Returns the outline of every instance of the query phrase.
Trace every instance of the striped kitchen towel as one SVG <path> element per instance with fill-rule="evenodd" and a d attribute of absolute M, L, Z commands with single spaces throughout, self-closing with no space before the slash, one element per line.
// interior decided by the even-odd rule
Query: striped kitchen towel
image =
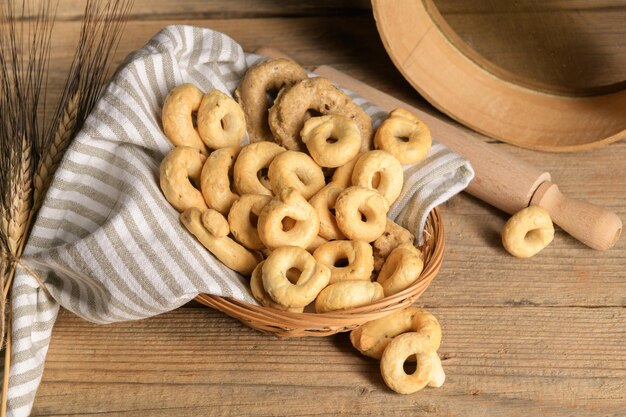
<path fill-rule="evenodd" d="M 242 47 L 225 35 L 211 30 L 185 26 L 168 26 L 160 32 L 143 48 L 130 56 L 109 85 L 60 165 L 32 230 L 22 261 L 45 282 L 45 289 L 22 267 L 18 267 L 12 294 L 12 358 L 8 396 L 9 416 L 29 416 L 42 373 L 52 330 L 60 305 L 91 322 L 100 323 L 142 319 L 177 308 L 203 292 L 254 303 L 245 279 L 224 266 L 203 248 L 179 223 L 178 214 L 164 198 L 159 188 L 159 163 L 172 147 L 161 130 L 160 110 L 168 91 L 181 83 L 194 83 L 205 91 L 216 89 L 231 94 L 249 65 L 262 58 L 242 52 Z M 440 144 L 435 143 L 424 161 L 405 168 L 406 184 L 402 195 L 389 215 L 420 236 L 428 212 L 466 187 L 474 175 L 469 163 Z M 387 114 L 361 98 L 353 96 L 378 125 Z"/>

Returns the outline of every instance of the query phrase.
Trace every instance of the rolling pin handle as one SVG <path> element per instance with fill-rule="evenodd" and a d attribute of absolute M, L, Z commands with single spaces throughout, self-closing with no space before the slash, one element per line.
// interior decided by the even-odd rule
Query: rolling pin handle
<path fill-rule="evenodd" d="M 599 250 L 606 250 L 614 246 L 620 236 L 622 229 L 622 221 L 616 214 L 601 207 L 565 196 L 561 193 L 556 184 L 546 181 L 539 186 L 532 197 L 530 204 L 540 206 L 548 210 L 553 221 L 568 233 L 591 248 Z"/>

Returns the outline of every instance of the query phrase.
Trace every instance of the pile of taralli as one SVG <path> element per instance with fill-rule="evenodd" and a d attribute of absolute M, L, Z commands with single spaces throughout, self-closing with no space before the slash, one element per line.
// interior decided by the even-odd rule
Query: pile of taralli
<path fill-rule="evenodd" d="M 403 109 L 394 110 L 375 132 L 370 117 L 344 93 L 323 77 L 310 78 L 300 66 L 286 59 L 271 59 L 251 66 L 235 91 L 236 101 L 219 90 L 204 93 L 190 83 L 173 88 L 164 102 L 162 113 L 163 130 L 175 148 L 163 159 L 160 168 L 160 186 L 166 198 L 180 213 L 181 222 L 212 254 L 229 268 L 250 278 L 251 293 L 260 304 L 283 311 L 324 313 L 363 306 L 406 289 L 418 280 L 423 268 L 422 254 L 413 244 L 413 234 L 387 218 L 388 210 L 401 193 L 404 179 L 402 164 L 414 164 L 424 158 L 431 146 L 430 131 L 420 120 Z M 439 325 L 432 315 L 413 307 L 362 326 L 350 335 L 354 346 L 366 355 L 381 358 L 381 369 L 386 384 L 399 393 L 415 392 L 426 385 L 439 386 L 443 383 L 443 372 L 436 353 L 441 337 Z M 408 356 L 418 357 L 418 371 L 408 376 L 402 369 Z M 250 143 L 242 147 L 247 132 Z"/>

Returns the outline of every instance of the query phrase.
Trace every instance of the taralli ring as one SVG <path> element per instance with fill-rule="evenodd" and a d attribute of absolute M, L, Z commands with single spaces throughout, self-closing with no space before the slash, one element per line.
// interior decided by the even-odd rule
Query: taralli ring
<path fill-rule="evenodd" d="M 358 154 L 361 146 L 361 137 L 359 129 L 355 122 L 343 116 L 333 114 L 319 117 L 314 117 L 306 121 L 301 132 L 302 141 L 306 146 L 313 160 L 321 167 L 338 167 L 348 162 Z"/>
<path fill-rule="evenodd" d="M 352 175 L 352 185 L 375 189 L 385 197 L 390 205 L 396 200 L 401 193 L 404 179 L 404 175 L 402 166 L 397 158 L 387 152 L 379 150 L 375 150 L 363 154 L 356 162 Z"/>
<path fill-rule="evenodd" d="M 420 120 L 408 111 L 403 109 L 396 109 L 390 113 L 389 117 L 380 125 L 375 135 L 375 145 L 377 149 L 385 150 L 397 158 L 401 164 L 412 164 L 421 161 L 426 155 L 431 147 L 432 141 L 429 128 Z"/>
<path fill-rule="evenodd" d="M 440 387 L 445 382 L 445 375 L 439 358 L 428 336 L 420 333 L 411 332 L 399 335 L 392 340 L 385 349 L 382 355 L 380 365 L 382 377 L 389 388 L 401 394 L 410 394 L 419 391 L 427 385 L 434 387 Z M 417 363 L 417 370 L 412 374 L 407 374 L 404 370 L 404 363 L 411 355 L 415 355 Z"/>
<path fill-rule="evenodd" d="M 334 240 L 323 244 L 318 247 L 313 254 L 316 260 L 329 267 L 331 274 L 330 283 L 332 284 L 336 282 L 343 281 L 365 280 L 369 282 L 371 274 L 373 270 L 373 261 L 372 248 L 367 242 L 361 241 Z"/>
<path fill-rule="evenodd" d="M 291 150 L 305 151 L 305 147 L 299 135 L 303 128 L 307 113 L 312 110 L 322 114 L 338 114 L 355 121 L 361 134 L 361 150 L 365 151 L 371 149 L 373 130 L 370 116 L 347 95 L 332 84 L 328 79 L 319 77 L 301 80 L 288 89 L 281 90 L 269 112 L 269 125 L 277 143 Z"/>
<path fill-rule="evenodd" d="M 180 212 L 184 211 L 189 208 L 193 207 L 203 210 L 208 209 L 201 192 L 198 188 L 200 181 L 201 171 L 205 162 L 206 157 L 195 148 L 187 147 L 176 147 L 169 152 L 160 164 L 160 186 L 167 200 Z"/>
<path fill-rule="evenodd" d="M 205 155 L 209 153 L 199 134 L 194 126 L 193 117 L 199 108 L 204 94 L 196 87 L 192 84 L 183 84 L 171 90 L 164 102 L 162 112 L 162 121 L 164 133 L 169 139 L 173 145 L 191 147 L 196 149 Z"/>
<path fill-rule="evenodd" d="M 271 189 L 268 176 L 268 168 L 274 157 L 286 151 L 282 147 L 271 142 L 257 142 L 246 146 L 242 148 L 235 163 L 233 172 L 236 191 L 241 195 L 250 194 L 273 195 Z"/>
<path fill-rule="evenodd" d="M 239 152 L 239 147 L 229 147 L 216 150 L 209 155 L 202 169 L 200 180 L 201 190 L 208 207 L 216 210 L 222 214 L 227 215 L 233 203 L 239 196 L 232 191 L 233 186 L 232 175 L 235 160 Z"/>
<path fill-rule="evenodd" d="M 385 230 L 387 217 L 386 216 L 389 209 L 389 205 L 386 199 L 376 191 L 371 189 L 353 186 L 348 188 L 341 193 L 337 199 L 335 206 L 335 216 L 340 229 L 349 240 L 362 240 L 368 242 L 372 242 L 381 236 Z"/>
<path fill-rule="evenodd" d="M 411 244 L 407 243 L 395 248 L 387 258 L 382 268 L 379 273 L 377 280 L 384 289 L 385 296 L 390 296 L 404 290 L 417 281 L 423 269 L 423 263 L 420 251 Z"/>
<path fill-rule="evenodd" d="M 342 281 L 334 283 L 325 288 L 320 292 L 315 301 L 315 312 L 321 313 L 358 307 L 371 304 L 385 297 L 379 283 L 367 281 Z"/>
<path fill-rule="evenodd" d="M 308 77 L 306 71 L 296 63 L 288 59 L 278 58 L 259 62 L 250 67 L 235 91 L 235 95 L 245 114 L 247 127 L 251 142 L 268 141 L 273 142 L 274 139 L 268 125 L 268 110 L 269 106 L 267 95 L 275 97 L 281 89 L 288 88 L 296 82 Z"/>
<path fill-rule="evenodd" d="M 218 149 L 226 147 L 239 146 L 243 139 L 246 131 L 245 116 L 239 104 L 227 95 L 218 90 L 214 90 L 210 93 L 205 95 L 202 100 L 197 115 L 198 131 L 203 142 L 211 149 Z"/>
<path fill-rule="evenodd" d="M 319 234 L 319 218 L 314 208 L 295 189 L 289 188 L 283 190 L 263 208 L 258 220 L 258 231 L 260 239 L 267 248 L 274 249 L 284 246 L 298 246 L 302 248 L 308 248 Z M 288 219 L 293 221 L 290 225 Z"/>
<path fill-rule="evenodd" d="M 314 207 L 318 214 L 320 222 L 320 226 L 319 235 L 324 238 L 329 240 L 338 239 L 344 239 L 345 237 L 337 225 L 334 213 L 335 209 L 335 205 L 337 198 L 344 189 L 338 187 L 332 182 L 323 188 L 308 201 Z"/>
<path fill-rule="evenodd" d="M 502 233 L 502 241 L 505 248 L 512 255 L 519 258 L 528 258 L 534 256 L 549 244 L 553 240 L 554 234 L 554 227 L 548 211 L 541 207 L 537 206 L 530 206 L 514 214 L 505 224 Z"/>
<path fill-rule="evenodd" d="M 394 312 L 379 319 L 368 322 L 350 333 L 350 339 L 354 347 L 366 356 L 377 359 L 381 359 L 383 352 L 392 339 L 401 334 L 408 332 L 417 332 L 428 336 L 434 349 L 438 351 L 441 341 L 442 334 L 440 325 L 438 321 L 431 313 L 416 307 L 408 307 L 408 308 Z"/>
<path fill-rule="evenodd" d="M 258 218 L 262 210 L 267 204 L 271 200 L 270 196 L 254 194 L 247 194 L 242 196 L 234 202 L 228 214 L 228 220 L 231 232 L 237 241 L 249 249 L 257 250 L 261 250 L 265 247 L 260 238 L 257 230 Z"/>
<path fill-rule="evenodd" d="M 209 251 L 225 265 L 229 268 L 244 275 L 250 276 L 256 266 L 262 259 L 259 253 L 251 252 L 233 240 L 228 236 L 229 230 L 228 222 L 219 212 L 209 209 L 203 212 L 195 208 L 190 208 L 180 215 L 181 222 L 200 242 Z"/>
<path fill-rule="evenodd" d="M 266 261 L 261 261 L 256 267 L 251 275 L 250 286 L 253 297 L 262 305 L 284 311 L 297 312 L 303 312 L 303 307 L 292 308 L 283 306 L 275 302 L 274 301 L 265 290 L 263 286 L 262 273 L 262 268 Z"/>
<path fill-rule="evenodd" d="M 323 173 L 320 167 L 307 155 L 301 152 L 287 151 L 276 156 L 271 163 L 269 167 L 268 174 L 271 187 L 276 192 L 279 190 L 291 187 L 298 191 L 307 200 L 324 187 L 325 181 Z"/>
<path fill-rule="evenodd" d="M 266 260 L 262 270 L 263 287 L 275 302 L 286 307 L 303 307 L 311 303 L 324 287 L 328 284 L 330 277 L 330 270 L 321 263 L 316 262 L 312 255 L 302 248 L 291 246 L 284 246 L 273 251 Z M 287 271 L 293 268 L 302 272 L 293 285 L 287 277 Z"/>

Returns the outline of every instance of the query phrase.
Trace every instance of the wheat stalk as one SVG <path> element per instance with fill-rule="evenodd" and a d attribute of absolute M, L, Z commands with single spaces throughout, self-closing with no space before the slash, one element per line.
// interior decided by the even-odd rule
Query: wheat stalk
<path fill-rule="evenodd" d="M 34 214 L 40 207 L 46 192 L 50 185 L 53 174 L 58 166 L 65 151 L 69 145 L 73 136 L 75 130 L 79 98 L 79 93 L 74 93 L 67 102 L 62 114 L 58 127 L 48 148 L 41 158 L 33 179 L 34 187 L 34 201 L 32 214 Z"/>
<path fill-rule="evenodd" d="M 11 314 L 8 298 L 16 267 L 26 243 L 32 222 L 43 201 L 55 171 L 75 134 L 80 128 L 93 108 L 108 77 L 110 58 L 117 46 L 133 0 L 87 0 L 78 43 L 62 95 L 47 130 L 39 118 L 39 99 L 45 83 L 53 18 L 50 3 L 32 0 L 0 0 L 0 150 L 0 273 L 0 287 L 2 291 L 0 302 L 0 349 L 11 326 L 6 320 Z M 6 416 L 10 360 L 10 333 L 5 347 L 4 376 L 2 383 L 2 398 L 0 404 L 0 417 Z"/>
<path fill-rule="evenodd" d="M 2 300 L 0 304 L 1 316 L 2 318 L 0 327 L 2 331 L 0 335 L 0 347 L 4 344 L 7 297 L 15 270 L 11 263 L 11 259 L 15 259 L 21 255 L 29 223 L 32 206 L 33 189 L 32 184 L 33 177 L 32 150 L 31 144 L 24 138 L 22 138 L 22 154 L 18 170 L 16 174 L 13 192 L 9 209 L 9 213 L 4 213 L 2 218 L 3 230 L 6 234 L 8 253 L 3 253 L 0 271 L 2 275 Z"/>

